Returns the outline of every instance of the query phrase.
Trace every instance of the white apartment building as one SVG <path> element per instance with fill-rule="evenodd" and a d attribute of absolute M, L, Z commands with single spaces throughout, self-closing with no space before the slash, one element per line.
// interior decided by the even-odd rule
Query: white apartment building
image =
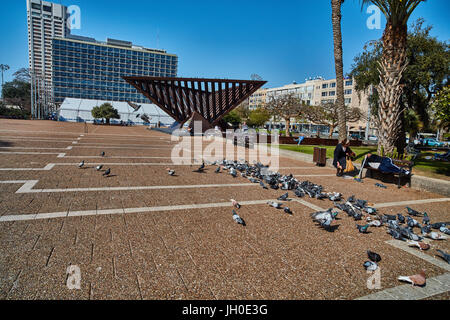
<path fill-rule="evenodd" d="M 52 38 L 63 38 L 70 34 L 70 30 L 67 24 L 68 15 L 66 6 L 61 5 L 39 0 L 27 0 L 28 41 L 29 47 L 29 66 L 31 71 L 37 76 L 44 79 L 47 84 L 51 87 L 52 75 Z"/>
<path fill-rule="evenodd" d="M 265 89 L 266 103 L 270 101 L 270 98 L 278 96 L 292 93 L 296 95 L 308 105 L 317 105 L 335 102 L 337 98 L 336 94 L 336 79 L 326 80 L 320 77 L 315 77 L 317 78 L 307 80 L 303 83 L 299 84 L 295 82 L 281 87 Z M 367 116 L 369 109 L 368 97 L 365 93 L 358 94 L 355 89 L 355 81 L 352 79 L 343 79 L 344 83 L 344 95 L 346 107 L 347 106 L 351 108 L 355 107 L 360 108 L 363 114 Z M 356 123 L 349 123 L 349 130 L 355 132 L 364 130 L 367 125 L 366 119 L 365 119 Z M 258 101 L 257 91 L 255 94 L 250 97 L 250 101 Z M 291 124 L 296 124 L 295 119 L 291 119 Z"/>

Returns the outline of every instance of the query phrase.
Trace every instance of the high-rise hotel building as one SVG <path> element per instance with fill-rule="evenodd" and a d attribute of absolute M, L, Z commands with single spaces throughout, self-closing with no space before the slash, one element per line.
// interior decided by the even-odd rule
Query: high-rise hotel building
<path fill-rule="evenodd" d="M 128 101 L 140 103 L 152 103 L 138 91 L 121 78 L 125 76 L 177 77 L 178 57 L 163 50 L 150 49 L 134 45 L 131 42 L 109 39 L 104 43 L 91 38 L 70 35 L 65 38 L 54 38 L 53 43 L 52 61 L 53 69 L 53 95 L 56 103 L 62 103 L 66 97 L 70 98 L 111 101 Z"/>
<path fill-rule="evenodd" d="M 28 41 L 29 47 L 29 68 L 37 76 L 45 80 L 51 87 L 52 77 L 52 42 L 53 38 L 58 38 L 65 37 L 70 34 L 70 29 L 68 28 L 67 21 L 68 16 L 66 7 L 62 5 L 39 0 L 27 0 Z"/>

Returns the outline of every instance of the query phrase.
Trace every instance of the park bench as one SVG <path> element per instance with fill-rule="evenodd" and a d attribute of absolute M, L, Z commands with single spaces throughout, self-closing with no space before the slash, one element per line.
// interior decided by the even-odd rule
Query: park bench
<path fill-rule="evenodd" d="M 396 173 L 389 172 L 384 172 L 376 168 L 371 167 L 366 159 L 364 160 L 364 164 L 363 168 L 367 169 L 370 178 L 373 178 L 373 172 L 377 172 L 382 174 L 384 178 L 384 176 L 398 177 L 398 182 L 397 184 L 398 188 L 401 188 L 401 180 L 402 178 L 406 178 L 408 183 L 409 188 L 411 188 L 412 169 L 414 165 L 414 162 L 412 161 L 401 159 L 395 159 L 391 158 L 393 163 L 397 166 L 408 171 L 410 173 L 406 174 L 404 172 Z"/>

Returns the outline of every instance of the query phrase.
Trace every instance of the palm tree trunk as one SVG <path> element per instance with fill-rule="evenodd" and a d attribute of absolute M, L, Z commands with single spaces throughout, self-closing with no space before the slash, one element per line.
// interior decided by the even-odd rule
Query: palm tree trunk
<path fill-rule="evenodd" d="M 341 6 L 344 0 L 331 0 L 332 10 L 333 39 L 334 41 L 334 54 L 336 74 L 336 82 L 337 96 L 336 107 L 338 111 L 339 140 L 341 141 L 347 138 L 348 134 L 347 132 L 346 117 L 346 109 L 344 95 L 344 87 L 343 60 L 342 39 L 341 26 Z"/>
<path fill-rule="evenodd" d="M 380 82 L 377 88 L 380 100 L 379 113 L 380 126 L 379 129 L 379 143 L 378 148 L 379 152 L 383 146 L 385 153 L 393 153 L 402 125 L 401 113 L 405 110 L 401 109 L 400 100 L 403 90 L 403 86 L 400 82 L 404 71 L 407 65 L 406 51 L 407 47 L 407 26 L 401 26 L 394 29 L 389 21 L 383 35 L 383 52 L 379 70 L 380 74 Z"/>

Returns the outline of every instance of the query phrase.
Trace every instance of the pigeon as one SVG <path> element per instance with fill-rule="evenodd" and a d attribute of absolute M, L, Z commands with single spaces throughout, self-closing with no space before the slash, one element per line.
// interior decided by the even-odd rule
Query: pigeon
<path fill-rule="evenodd" d="M 168 171 L 168 175 L 173 176 L 175 175 L 175 170 L 171 170 L 170 168 L 165 169 Z"/>
<path fill-rule="evenodd" d="M 355 196 L 353 195 L 346 200 L 351 203 L 355 201 Z"/>
<path fill-rule="evenodd" d="M 267 204 L 268 204 L 272 207 L 277 208 L 275 209 L 280 209 L 282 208 L 282 204 L 276 202 L 268 201 Z"/>
<path fill-rule="evenodd" d="M 236 223 L 241 225 L 246 226 L 246 224 L 244 220 L 233 210 L 232 212 L 233 214 L 233 218 Z"/>
<path fill-rule="evenodd" d="M 362 209 L 366 212 L 371 215 L 375 215 L 377 212 L 378 211 L 374 208 L 370 207 L 365 207 Z"/>
<path fill-rule="evenodd" d="M 285 207 L 284 210 L 285 213 L 293 215 L 292 214 L 292 212 L 289 207 Z"/>
<path fill-rule="evenodd" d="M 450 229 L 449 229 L 446 227 L 443 226 L 439 228 L 440 232 L 444 233 L 448 235 L 450 235 Z"/>
<path fill-rule="evenodd" d="M 402 235 L 409 239 L 415 241 L 419 241 L 423 238 L 417 235 L 409 228 L 400 228 L 399 230 Z"/>
<path fill-rule="evenodd" d="M 425 235 L 425 236 L 434 240 L 443 240 L 447 239 L 447 237 L 436 232 L 431 232 Z"/>
<path fill-rule="evenodd" d="M 431 228 L 436 229 L 440 229 L 442 227 L 446 227 L 447 223 L 441 222 L 437 223 L 431 224 Z"/>
<path fill-rule="evenodd" d="M 109 176 L 111 172 L 111 169 L 107 169 L 103 174 L 103 176 Z"/>
<path fill-rule="evenodd" d="M 332 209 L 328 209 L 327 211 L 323 212 L 318 212 L 311 214 L 312 219 L 317 222 L 324 228 L 326 228 L 330 227 L 331 224 L 338 214 L 337 212 L 332 212 Z"/>
<path fill-rule="evenodd" d="M 262 181 L 260 181 L 260 186 L 265 189 L 268 190 L 268 189 Z"/>
<path fill-rule="evenodd" d="M 380 188 L 386 189 L 388 188 L 384 185 L 379 183 L 377 183 L 374 185 Z"/>
<path fill-rule="evenodd" d="M 378 220 L 373 220 L 375 221 L 370 221 L 369 224 L 369 226 L 380 227 L 382 226 L 382 222 L 381 222 Z"/>
<path fill-rule="evenodd" d="M 80 162 L 78 166 L 79 168 L 83 168 L 85 164 L 84 160 Z"/>
<path fill-rule="evenodd" d="M 430 247 L 430 245 L 423 242 L 414 241 L 410 240 L 412 241 L 407 241 L 408 245 L 411 246 L 415 246 L 419 248 L 421 250 L 428 250 Z"/>
<path fill-rule="evenodd" d="M 387 224 L 388 224 L 390 228 L 397 230 L 400 228 L 400 227 L 397 221 L 395 220 L 388 220 Z"/>
<path fill-rule="evenodd" d="M 400 213 L 398 215 L 397 213 L 397 218 L 398 222 L 402 224 L 406 222 L 404 221 L 406 221 L 404 216 Z"/>
<path fill-rule="evenodd" d="M 220 166 L 216 168 L 218 169 L 215 170 L 215 173 L 220 173 Z"/>
<path fill-rule="evenodd" d="M 102 157 L 105 157 L 106 153 L 105 155 L 105 152 L 103 152 L 99 155 Z"/>
<path fill-rule="evenodd" d="M 450 264 L 450 254 L 448 254 L 438 249 L 436 251 L 442 255 L 443 256 L 439 256 Z"/>
<path fill-rule="evenodd" d="M 423 269 L 420 273 L 412 276 L 399 276 L 397 280 L 409 282 L 410 283 L 414 285 L 412 286 L 424 286 L 426 283 L 426 276 L 424 271 Z"/>
<path fill-rule="evenodd" d="M 370 260 L 374 262 L 379 262 L 381 261 L 381 257 L 380 255 L 376 253 L 371 251 L 367 251 L 367 254 Z"/>
<path fill-rule="evenodd" d="M 196 170 L 192 171 L 198 173 L 203 173 L 204 171 L 205 165 L 204 161 L 201 166 Z"/>
<path fill-rule="evenodd" d="M 389 229 L 387 233 L 391 235 L 394 239 L 401 240 L 403 241 L 404 239 L 401 233 L 394 229 L 390 228 Z"/>
<path fill-rule="evenodd" d="M 233 203 L 231 204 L 238 209 L 242 208 L 241 207 L 241 205 L 235 200 L 233 199 L 229 200 Z"/>
<path fill-rule="evenodd" d="M 95 171 L 100 171 L 103 167 L 103 165 L 98 165 L 95 169 L 97 170 Z"/>
<path fill-rule="evenodd" d="M 423 223 L 423 224 L 428 225 L 430 224 L 430 219 L 426 212 L 424 212 Z"/>
<path fill-rule="evenodd" d="M 229 174 L 235 178 L 237 177 L 237 171 L 235 169 L 231 168 L 229 172 Z"/>
<path fill-rule="evenodd" d="M 421 226 L 418 221 L 408 216 L 406 219 L 407 223 L 410 228 L 418 227 L 422 227 Z"/>
<path fill-rule="evenodd" d="M 407 210 L 409 215 L 414 216 L 420 216 L 423 214 L 419 212 L 410 208 L 411 207 L 406 207 Z"/>
<path fill-rule="evenodd" d="M 369 271 L 375 271 L 378 267 L 378 266 L 375 262 L 371 261 L 366 261 L 363 265 L 366 270 Z"/>
<path fill-rule="evenodd" d="M 367 233 L 368 227 L 369 229 L 369 225 L 368 224 L 364 226 L 356 224 L 356 226 L 359 232 L 362 233 Z"/>
<path fill-rule="evenodd" d="M 297 197 L 301 198 L 305 196 L 305 193 L 300 189 L 296 189 L 294 192 L 294 193 Z"/>
<path fill-rule="evenodd" d="M 290 194 L 286 193 L 284 194 L 277 199 L 277 200 L 282 201 L 286 201 L 288 198 L 289 195 Z"/>
<path fill-rule="evenodd" d="M 390 215 L 386 214 L 383 216 L 385 216 L 387 220 L 391 220 L 396 221 L 397 219 L 397 217 L 393 215 Z"/>

